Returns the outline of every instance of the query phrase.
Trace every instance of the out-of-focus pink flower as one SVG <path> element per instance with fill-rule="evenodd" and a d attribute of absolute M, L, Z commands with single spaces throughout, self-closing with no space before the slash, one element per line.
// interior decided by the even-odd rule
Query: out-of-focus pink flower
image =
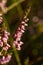
<path fill-rule="evenodd" d="M 7 0 L 3 0 L 0 2 L 0 6 L 3 12 L 6 12 L 6 9 L 5 11 L 6 7 L 6 4 Z"/>
<path fill-rule="evenodd" d="M 32 19 L 33 22 L 39 22 L 39 18 L 36 16 L 35 15 Z"/>
<path fill-rule="evenodd" d="M 6 4 L 7 0 L 2 0 L 2 3 L 5 4 Z"/>

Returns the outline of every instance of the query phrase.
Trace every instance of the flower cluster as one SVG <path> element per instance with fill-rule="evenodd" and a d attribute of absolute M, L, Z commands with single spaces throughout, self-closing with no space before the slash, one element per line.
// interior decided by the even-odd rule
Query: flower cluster
<path fill-rule="evenodd" d="M 14 39 L 13 45 L 18 49 L 16 50 L 21 50 L 21 46 L 23 43 L 21 40 L 21 38 L 23 34 L 24 33 L 26 28 L 24 27 L 28 26 L 27 23 L 29 19 L 25 17 L 24 17 L 19 26 L 17 29 L 16 33 L 13 35 Z"/>
<path fill-rule="evenodd" d="M 11 46 L 10 46 L 9 42 L 9 38 L 10 34 L 7 30 L 7 27 L 5 25 L 3 28 L 3 21 L 2 14 L 0 14 L 0 64 L 5 64 L 10 61 L 11 57 L 12 56 L 8 54 L 8 51 Z"/>

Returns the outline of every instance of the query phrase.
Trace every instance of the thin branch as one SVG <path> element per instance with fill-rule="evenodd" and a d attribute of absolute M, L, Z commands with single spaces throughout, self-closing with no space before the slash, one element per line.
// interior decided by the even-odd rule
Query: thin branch
<path fill-rule="evenodd" d="M 26 18 L 29 14 L 31 10 L 31 8 L 30 6 L 28 10 L 27 8 L 27 12 L 25 12 L 26 16 Z"/>
<path fill-rule="evenodd" d="M 25 1 L 26 0 L 19 0 L 19 1 L 14 3 L 8 7 L 6 8 L 4 13 L 6 13 L 11 10 L 11 9 L 15 7 L 19 4 Z"/>

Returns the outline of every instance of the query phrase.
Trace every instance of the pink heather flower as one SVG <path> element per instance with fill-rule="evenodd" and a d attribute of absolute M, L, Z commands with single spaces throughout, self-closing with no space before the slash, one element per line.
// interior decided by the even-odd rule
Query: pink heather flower
<path fill-rule="evenodd" d="M 24 33 L 25 31 L 21 29 L 21 32 Z"/>
<path fill-rule="evenodd" d="M 8 54 L 5 60 L 7 61 L 5 62 L 9 62 L 11 59 L 11 55 Z"/>
<path fill-rule="evenodd" d="M 3 50 L 7 51 L 9 49 L 6 45 L 4 48 L 3 46 Z"/>
<path fill-rule="evenodd" d="M 6 43 L 7 43 L 8 39 L 9 39 L 10 33 L 5 30 L 4 33 L 3 42 Z"/>
<path fill-rule="evenodd" d="M 18 43 L 17 41 L 12 42 L 15 43 L 16 46 Z"/>
<path fill-rule="evenodd" d="M 3 47 L 3 43 L 0 39 L 0 47 Z"/>
<path fill-rule="evenodd" d="M 21 46 L 23 43 L 21 40 L 20 42 Z"/>
<path fill-rule="evenodd" d="M 25 30 L 25 29 L 24 25 L 22 25 L 21 29 Z"/>
<path fill-rule="evenodd" d="M 0 23 L 1 25 L 3 19 L 0 14 Z"/>
<path fill-rule="evenodd" d="M 6 43 L 7 43 L 7 38 L 3 37 L 3 42 Z"/>
<path fill-rule="evenodd" d="M 18 31 L 17 38 L 21 38 L 22 34 L 21 30 L 19 33 Z"/>
<path fill-rule="evenodd" d="M 23 22 L 22 20 L 21 24 L 25 24 L 24 20 Z"/>
<path fill-rule="evenodd" d="M 10 48 L 11 47 L 7 42 L 7 47 Z"/>
<path fill-rule="evenodd" d="M 29 25 L 25 23 L 25 26 L 27 26 Z"/>
<path fill-rule="evenodd" d="M 18 41 L 19 40 L 20 42 L 20 37 L 19 37 L 15 39 L 17 40 L 15 41 Z"/>
<path fill-rule="evenodd" d="M 18 45 L 17 50 L 21 50 L 21 47 L 19 46 Z"/>
<path fill-rule="evenodd" d="M 6 64 L 5 57 L 6 56 L 3 56 L 0 62 L 2 64 Z"/>
<path fill-rule="evenodd" d="M 10 33 L 5 30 L 4 33 L 3 42 L 7 43 L 8 39 L 9 39 Z"/>
<path fill-rule="evenodd" d="M 3 47 L 3 50 L 7 51 L 11 46 L 7 43 L 5 47 Z"/>
<path fill-rule="evenodd" d="M 5 34 L 4 37 L 8 40 L 9 37 L 7 37 L 9 36 Z"/>
<path fill-rule="evenodd" d="M 0 62 L 0 64 L 4 64 L 8 63 L 11 59 L 11 55 L 7 54 L 6 58 L 4 55 L 2 58 Z"/>
<path fill-rule="evenodd" d="M 0 13 L 0 25 L 2 22 L 3 18 L 2 17 L 2 13 Z"/>
<path fill-rule="evenodd" d="M 2 3 L 5 4 L 6 4 L 7 0 L 2 0 Z"/>
<path fill-rule="evenodd" d="M 8 44 L 4 47 L 3 46 L 3 50 L 7 51 L 11 46 Z"/>
<path fill-rule="evenodd" d="M 24 43 L 20 41 L 18 44 L 18 48 L 19 47 Z"/>
<path fill-rule="evenodd" d="M 5 30 L 4 33 L 5 34 L 9 36 L 11 35 L 9 34 L 11 33 L 7 32 L 7 30 Z"/>
<path fill-rule="evenodd" d="M 14 39 L 15 39 L 13 43 L 13 45 L 18 49 L 16 50 L 21 50 L 21 46 L 23 43 L 21 40 L 21 38 L 23 34 L 24 33 L 26 28 L 24 27 L 28 26 L 27 23 L 27 22 L 29 19 L 25 17 L 24 18 L 23 22 L 22 20 L 20 25 L 17 30 L 17 31 L 14 35 Z"/>
<path fill-rule="evenodd" d="M 28 17 L 25 21 L 25 22 L 29 21 Z"/>

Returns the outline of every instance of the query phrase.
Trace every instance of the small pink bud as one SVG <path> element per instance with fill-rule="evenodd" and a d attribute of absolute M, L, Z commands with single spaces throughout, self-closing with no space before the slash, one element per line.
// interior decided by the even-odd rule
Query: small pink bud
<path fill-rule="evenodd" d="M 7 38 L 3 37 L 3 42 L 7 43 Z"/>
<path fill-rule="evenodd" d="M 23 22 L 22 20 L 21 24 L 25 24 L 24 20 Z"/>
<path fill-rule="evenodd" d="M 3 50 L 7 51 L 8 49 L 7 45 L 6 47 L 3 47 Z"/>
<path fill-rule="evenodd" d="M 8 44 L 7 45 L 10 49 L 11 46 Z"/>
<path fill-rule="evenodd" d="M 25 23 L 25 26 L 27 26 L 29 25 Z"/>
<path fill-rule="evenodd" d="M 15 41 L 12 43 L 16 44 L 19 42 Z"/>
<path fill-rule="evenodd" d="M 22 30 L 20 31 L 23 33 L 26 31 Z"/>
<path fill-rule="evenodd" d="M 25 30 L 25 26 L 23 25 L 22 24 L 21 29 Z"/>
<path fill-rule="evenodd" d="M 23 43 L 21 40 L 20 42 L 21 46 Z"/>
<path fill-rule="evenodd" d="M 27 21 L 29 21 L 29 18 L 27 18 Z"/>
<path fill-rule="evenodd" d="M 20 36 L 16 38 L 16 41 L 20 41 L 21 37 L 20 39 Z"/>
<path fill-rule="evenodd" d="M 5 30 L 5 34 L 9 36 L 11 34 Z"/>
<path fill-rule="evenodd" d="M 21 30 L 19 26 L 18 29 L 19 32 Z"/>
<path fill-rule="evenodd" d="M 21 50 L 21 47 L 18 47 L 17 50 Z"/>
<path fill-rule="evenodd" d="M 3 43 L 0 39 L 0 47 L 3 47 Z"/>

